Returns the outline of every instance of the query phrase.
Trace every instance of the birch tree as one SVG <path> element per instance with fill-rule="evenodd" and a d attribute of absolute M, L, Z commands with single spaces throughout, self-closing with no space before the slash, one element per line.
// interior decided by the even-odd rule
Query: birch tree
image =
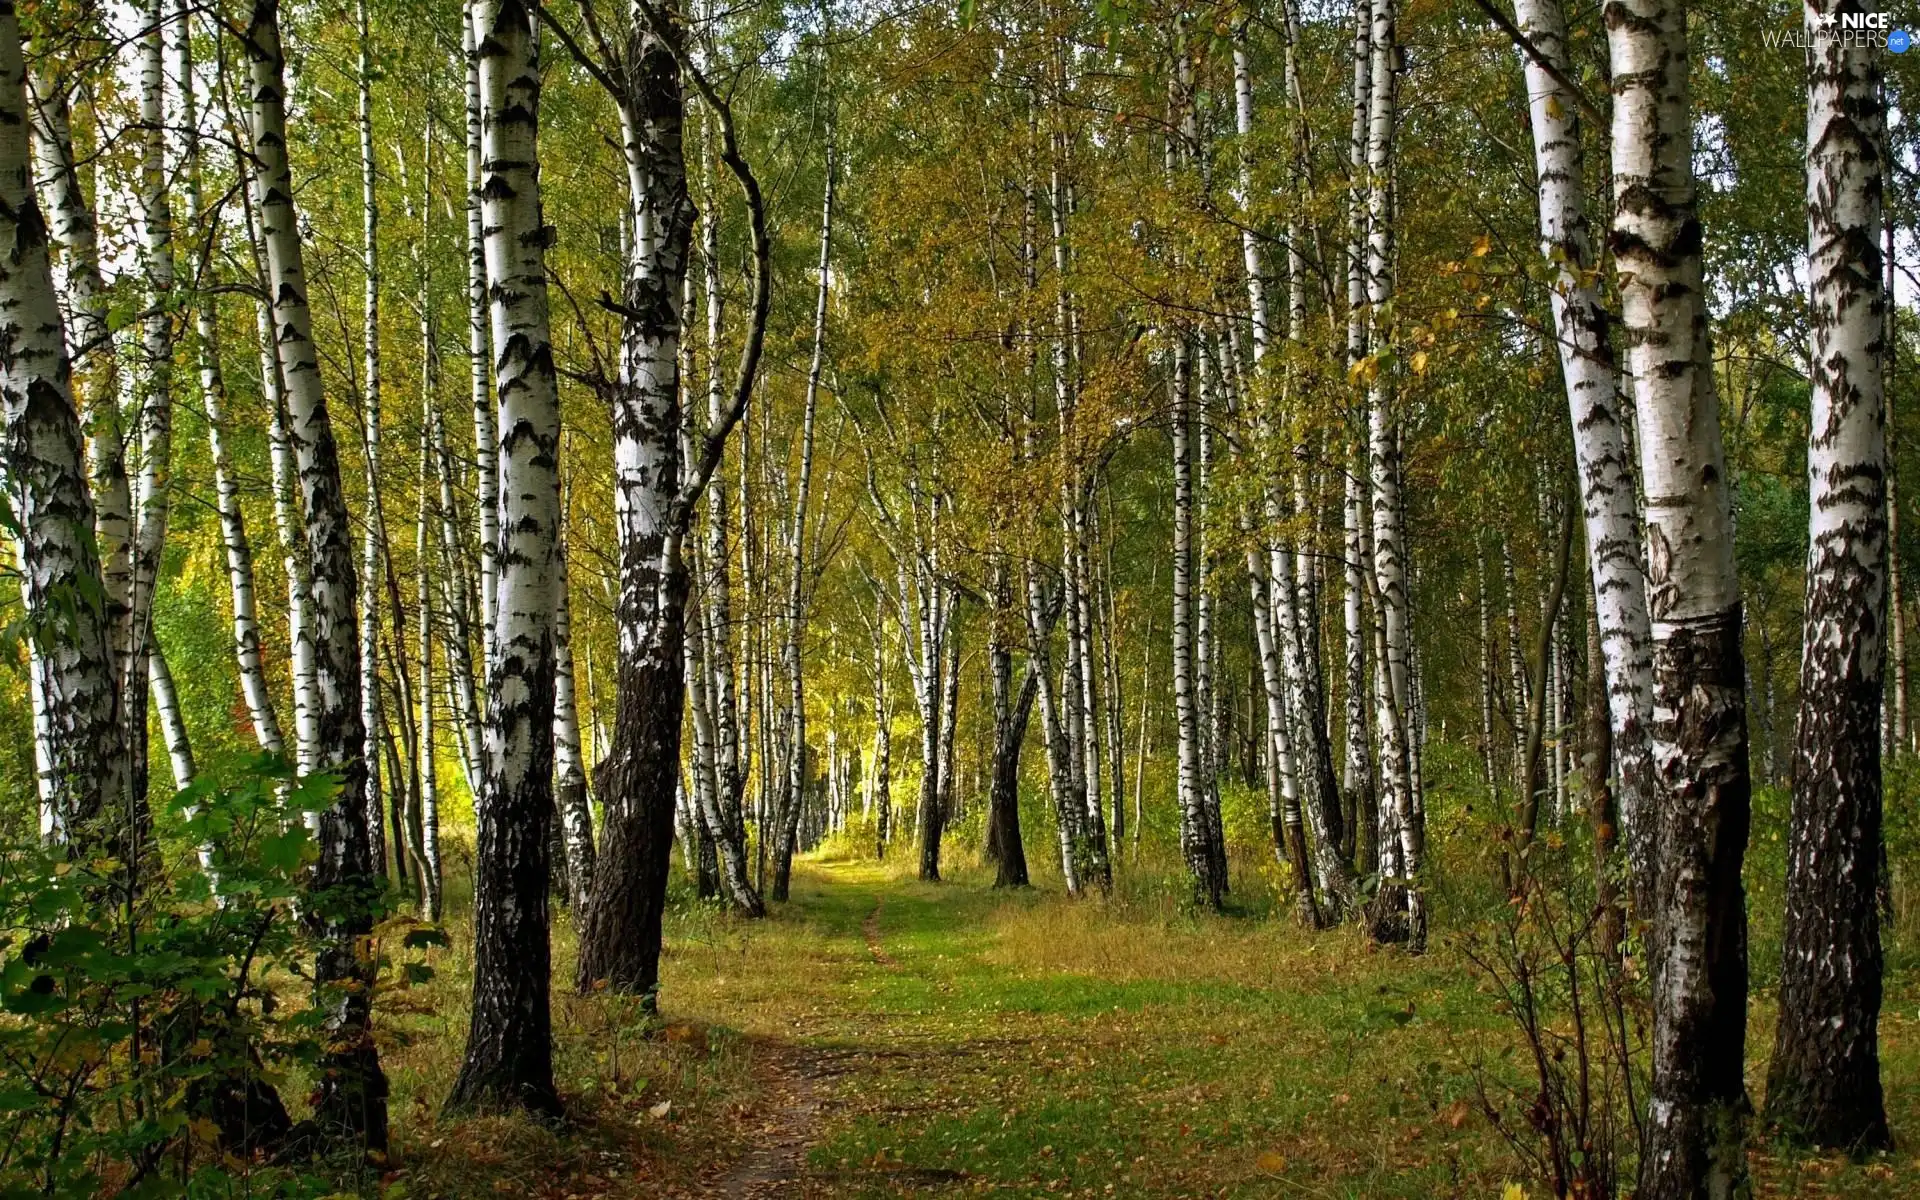
<path fill-rule="evenodd" d="M 687 73 L 720 126 L 723 160 L 740 184 L 747 210 L 754 265 L 753 294 L 731 401 L 693 446 L 689 462 L 682 459 L 678 352 L 683 318 L 681 299 L 694 214 L 687 191 L 683 136 L 686 27 L 679 13 L 639 0 L 617 62 L 602 66 L 581 49 L 574 52 L 619 107 L 635 241 L 618 302 L 606 301 L 622 318 L 619 375 L 609 386 L 613 412 L 616 528 L 619 534 L 618 689 L 614 742 L 598 781 L 607 815 L 591 899 L 586 909 L 576 981 L 584 990 L 601 981 L 654 1003 L 679 769 L 685 680 L 683 659 L 689 576 L 684 547 L 692 515 L 753 392 L 770 304 L 770 252 L 764 204 L 757 180 L 740 151 L 730 106 L 697 70 Z"/>
<path fill-rule="evenodd" d="M 18 525 L 21 596 L 36 637 L 33 663 L 42 786 L 54 836 L 76 841 L 98 837 L 126 820 L 128 775 L 101 567 L 90 532 L 94 522 L 64 334 L 49 257 L 49 228 L 33 190 L 28 141 L 29 100 L 17 12 L 11 0 L 0 0 L 0 248 L 0 382 L 0 403 L 8 501 Z M 62 222 L 71 230 L 76 213 L 69 211 Z"/>
<path fill-rule="evenodd" d="M 1745 1178 L 1743 1061 L 1747 1005 L 1746 922 L 1741 872 L 1751 815 L 1739 580 L 1734 564 L 1728 483 L 1711 362 L 1694 180 L 1685 6 L 1675 0 L 1609 0 L 1604 7 L 1613 85 L 1612 166 L 1615 209 L 1612 236 L 1637 417 L 1652 641 L 1653 709 L 1648 733 L 1657 777 L 1648 953 L 1653 981 L 1652 1081 L 1637 1193 L 1648 1200 L 1735 1194 Z"/>
<path fill-rule="evenodd" d="M 121 703 L 135 822 L 143 827 L 150 825 L 147 796 L 149 657 L 153 639 L 152 616 L 171 505 L 173 304 L 175 282 L 172 212 L 167 177 L 166 33 L 170 20 L 171 0 L 151 0 L 142 10 L 139 67 L 140 168 L 136 199 L 140 232 L 140 261 L 146 307 L 141 320 L 141 353 L 137 383 L 137 450 L 132 474 L 134 523 L 129 575 L 128 614 L 120 649 Z"/>
<path fill-rule="evenodd" d="M 379 319 L 382 281 L 378 248 L 379 213 L 377 164 L 375 159 L 372 121 L 373 89 L 372 41 L 368 0 L 357 0 L 355 10 L 357 50 L 356 75 L 356 109 L 361 189 L 364 345 L 362 411 L 367 509 L 361 552 L 359 589 L 362 599 L 360 632 L 361 705 L 366 728 L 367 807 L 373 859 L 377 869 L 384 863 L 380 774 L 379 581 L 384 533 L 380 482 L 382 426 Z M 431 191 L 431 142 L 424 157 L 423 194 Z"/>
<path fill-rule="evenodd" d="M 285 749 L 275 701 L 266 673 L 258 613 L 254 556 L 242 505 L 241 488 L 228 446 L 229 427 L 226 379 L 221 358 L 220 323 L 212 290 L 201 285 L 194 295 L 192 348 L 197 374 L 201 411 L 207 426 L 208 447 L 232 610 L 231 635 L 241 689 L 257 744 L 268 754 L 279 754 Z M 189 222 L 196 229 L 205 227 L 214 217 L 203 200 L 202 137 L 196 87 L 190 82 L 180 90 L 183 163 L 182 178 Z M 178 23 L 178 77 L 185 82 L 195 80 L 191 21 L 185 0 L 178 0 L 175 19 Z"/>
<path fill-rule="evenodd" d="M 1633 470 L 1628 453 L 1616 385 L 1617 367 L 1595 271 L 1596 252 L 1585 207 L 1586 188 L 1579 113 L 1585 99 L 1572 89 L 1565 14 L 1558 0 L 1517 0 L 1516 17 L 1532 48 L 1524 54 L 1538 186 L 1541 247 L 1553 273 L 1550 299 L 1580 481 L 1589 571 L 1604 663 L 1613 753 L 1621 777 L 1616 799 L 1627 822 L 1632 878 L 1644 885 L 1652 879 L 1651 760 L 1646 728 L 1652 705 L 1651 639 Z M 1648 912 L 1651 892 L 1641 891 L 1640 908 Z"/>
<path fill-rule="evenodd" d="M 477 802 L 473 1008 L 462 1067 L 449 1099 L 449 1105 L 508 1105 L 550 1115 L 561 1111 L 553 1076 L 549 975 L 549 829 L 554 813 L 555 609 L 559 579 L 559 403 L 550 332 L 545 250 L 550 237 L 541 204 L 537 131 L 543 72 L 532 12 L 519 0 L 475 0 L 473 16 L 482 106 L 482 212 L 497 399 L 500 535 L 482 760 L 484 776 Z"/>
<path fill-rule="evenodd" d="M 1819 1145 L 1861 1151 L 1891 1146 L 1879 1071 L 1878 1024 L 1883 969 L 1877 892 L 1882 850 L 1881 713 L 1888 610 L 1889 559 L 1884 344 L 1886 306 L 1880 244 L 1884 182 L 1885 102 L 1877 47 L 1837 35 L 1821 18 L 1864 9 L 1843 0 L 1817 0 L 1805 9 L 1810 51 L 1806 147 L 1812 407 L 1808 453 L 1810 535 L 1799 711 L 1795 755 L 1779 1022 L 1767 1090 L 1768 1122 Z"/>
<path fill-rule="evenodd" d="M 1427 921 L 1420 879 L 1425 833 L 1415 805 L 1411 713 L 1413 699 L 1407 551 L 1400 498 L 1400 429 L 1394 385 L 1396 368 L 1388 360 L 1393 344 L 1393 184 L 1398 48 L 1394 0 L 1374 0 L 1371 17 L 1367 171 L 1368 188 L 1367 295 L 1369 326 L 1368 460 L 1372 502 L 1373 591 L 1381 627 L 1383 685 L 1377 718 L 1382 769 L 1397 836 L 1398 869 L 1405 889 L 1409 945 L 1424 948 Z"/>
<path fill-rule="evenodd" d="M 329 1045 L 320 1062 L 316 1121 L 325 1136 L 383 1152 L 387 1141 L 386 1083 L 370 1033 L 372 966 L 357 947 L 371 929 L 375 874 L 365 807 L 364 717 L 360 706 L 354 561 L 338 456 L 315 346 L 286 133 L 284 65 L 277 0 L 255 0 L 244 39 L 251 66 L 251 153 L 259 168 L 253 180 L 272 302 L 273 337 L 304 521 L 303 533 L 309 561 L 311 642 L 314 667 L 314 751 L 318 766 L 339 778 L 335 800 L 318 816 L 320 857 L 312 875 L 312 889 L 326 900 L 308 915 L 323 938 L 315 973 Z"/>

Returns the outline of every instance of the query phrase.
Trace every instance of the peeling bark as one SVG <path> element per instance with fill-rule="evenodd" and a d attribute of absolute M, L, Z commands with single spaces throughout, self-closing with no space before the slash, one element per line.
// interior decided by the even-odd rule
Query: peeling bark
<path fill-rule="evenodd" d="M 1805 11 L 1811 48 L 1806 151 L 1812 389 L 1809 449 L 1810 532 L 1799 712 L 1794 765 L 1778 1032 L 1767 1085 L 1767 1121 L 1792 1137 L 1855 1153 L 1892 1147 L 1880 1077 L 1877 1037 L 1883 970 L 1877 890 L 1882 854 L 1881 714 L 1889 605 L 1888 468 L 1883 360 L 1886 305 L 1880 243 L 1884 181 L 1885 106 L 1877 48 L 1844 40 L 1819 24 L 1821 15 L 1864 10 L 1851 0 L 1814 0 Z"/>

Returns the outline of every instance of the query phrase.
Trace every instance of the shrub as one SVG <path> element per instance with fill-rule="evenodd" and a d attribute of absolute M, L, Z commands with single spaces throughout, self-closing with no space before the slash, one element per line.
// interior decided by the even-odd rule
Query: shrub
<path fill-rule="evenodd" d="M 272 985 L 303 975 L 310 952 L 296 918 L 303 870 L 315 851 L 303 816 L 330 804 L 336 784 L 326 775 L 297 779 L 282 759 L 262 758 L 235 787 L 186 789 L 168 806 L 192 844 L 205 850 L 135 878 L 123 863 L 70 846 L 21 839 L 0 844 L 0 1196 L 221 1195 L 242 1174 L 249 1195 L 305 1195 L 327 1190 L 263 1162 L 292 1129 L 278 1087 L 318 1055 L 317 1011 L 309 1004 L 282 1005 Z"/>

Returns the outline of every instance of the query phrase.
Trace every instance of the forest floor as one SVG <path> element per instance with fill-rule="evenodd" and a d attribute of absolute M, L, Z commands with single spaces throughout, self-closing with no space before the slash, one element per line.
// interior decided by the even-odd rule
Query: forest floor
<path fill-rule="evenodd" d="M 869 864 L 799 863 L 791 901 L 760 923 L 702 911 L 670 929 L 660 1022 L 644 1023 L 626 1001 L 555 988 L 556 1070 L 572 1119 L 558 1130 L 511 1118 L 436 1119 L 466 1023 L 458 946 L 427 993 L 394 1006 L 395 1168 L 366 1191 L 391 1196 L 589 1198 L 960 1195 L 1415 1197 L 1547 1195 L 1484 1115 L 1475 1078 L 1501 1080 L 1518 1037 L 1452 945 L 1440 944 L 1422 958 L 1369 946 L 1356 930 L 1310 935 L 1284 919 L 1193 917 L 1168 904 L 1076 903 L 1046 892 L 997 893 L 977 870 L 933 886 Z M 1920 970 L 1891 974 L 1882 1031 L 1889 1110 L 1901 1151 L 1860 1163 L 1755 1149 L 1756 1193 L 1769 1196 L 1903 1196 L 1920 1173 Z M 1748 1042 L 1757 1097 L 1775 1015 L 1764 993 L 1755 1002 Z M 570 976 L 571 933 L 556 935 L 556 981 Z"/>

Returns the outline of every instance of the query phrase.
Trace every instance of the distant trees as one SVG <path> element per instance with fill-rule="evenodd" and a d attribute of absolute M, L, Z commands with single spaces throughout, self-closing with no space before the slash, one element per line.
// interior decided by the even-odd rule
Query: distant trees
<path fill-rule="evenodd" d="M 1854 0 L 1809 7 L 1810 74 L 1771 60 L 1722 67 L 1724 4 L 1606 0 L 1604 47 L 1559 0 L 1480 0 L 1486 27 L 1425 5 L 988 6 L 890 11 L 514 0 L 451 5 L 248 6 L 242 28 L 157 0 L 124 11 L 0 10 L 0 361 L 8 531 L 29 682 L 0 692 L 37 759 L 39 823 L 49 837 L 110 852 L 129 895 L 189 856 L 164 781 L 220 786 L 264 750 L 333 785 L 301 914 L 325 947 L 314 973 L 328 1039 L 314 1130 L 371 1150 L 385 1144 L 385 1086 L 370 1030 L 384 905 L 461 920 L 466 798 L 474 799 L 475 979 L 468 1055 L 451 1103 L 553 1111 L 549 890 L 573 910 L 576 987 L 657 998 L 677 837 L 697 892 L 750 919 L 790 896 L 798 858 L 825 841 L 952 881 L 980 850 L 999 884 L 1101 894 L 1165 859 L 1197 909 L 1270 890 L 1312 928 L 1348 921 L 1417 953 L 1438 923 L 1433 880 L 1478 881 L 1469 842 L 1511 837 L 1510 867 L 1561 848 L 1584 784 L 1607 943 L 1653 982 L 1653 1091 L 1640 1187 L 1651 1198 L 1739 1187 L 1747 975 L 1744 869 L 1753 767 L 1793 782 L 1781 1012 L 1767 1095 L 1769 1123 L 1819 1144 L 1879 1147 L 1889 1138 L 1878 1072 L 1883 755 L 1908 753 L 1888 405 L 1902 381 L 1884 237 L 1903 220 L 1886 174 L 1917 136 L 1885 115 L 1906 84 L 1865 45 L 1822 33 Z M 1750 150 L 1806 89 L 1805 179 Z M 1611 193 L 1605 246 L 1588 206 L 1600 152 Z M 1726 187 L 1703 201 L 1693 171 L 1711 155 Z M 1800 373 L 1810 388 L 1811 440 L 1798 443 Z M 1525 117 L 1532 147 L 1484 134 Z M 542 38 L 578 69 L 543 73 Z M 1721 439 L 1722 387 L 1743 416 Z M 1780 289 L 1805 267 L 1807 305 Z"/>

